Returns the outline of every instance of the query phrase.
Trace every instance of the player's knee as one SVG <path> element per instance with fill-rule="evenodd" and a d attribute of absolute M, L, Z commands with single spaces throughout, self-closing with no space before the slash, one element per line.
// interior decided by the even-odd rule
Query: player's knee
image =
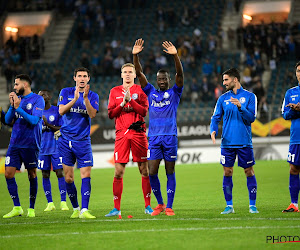
<path fill-rule="evenodd" d="M 228 167 L 224 168 L 224 175 L 227 176 L 232 176 L 233 174 L 233 169 L 231 168 L 226 168 Z"/>
<path fill-rule="evenodd" d="M 50 171 L 42 171 L 42 174 L 43 178 L 50 178 Z"/>
<path fill-rule="evenodd" d="M 244 169 L 244 171 L 247 177 L 250 177 L 254 175 L 254 171 L 252 167 Z"/>
<path fill-rule="evenodd" d="M 14 177 L 14 175 L 13 174 L 9 172 L 5 172 L 5 177 L 6 179 L 10 179 Z"/>
<path fill-rule="evenodd" d="M 35 169 L 30 169 L 32 170 L 28 170 L 28 177 L 29 179 L 33 179 L 37 177 Z"/>
<path fill-rule="evenodd" d="M 56 173 L 57 178 L 62 178 L 63 176 L 63 170 L 61 169 L 59 169 L 55 171 Z"/>
<path fill-rule="evenodd" d="M 69 183 L 73 183 L 74 181 L 74 177 L 72 176 L 65 176 L 65 182 Z"/>

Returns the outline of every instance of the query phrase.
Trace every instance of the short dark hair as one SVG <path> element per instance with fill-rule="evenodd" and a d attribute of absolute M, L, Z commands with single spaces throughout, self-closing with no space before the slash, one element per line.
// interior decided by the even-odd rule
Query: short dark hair
<path fill-rule="evenodd" d="M 158 69 L 157 75 L 159 73 L 168 74 L 170 77 L 170 74 L 168 70 L 164 69 L 160 69 L 159 71 Z"/>
<path fill-rule="evenodd" d="M 76 68 L 74 71 L 74 75 L 76 78 L 77 72 L 87 72 L 87 73 L 90 78 L 90 72 L 87 68 L 83 67 L 78 67 L 80 68 Z"/>
<path fill-rule="evenodd" d="M 222 76 L 226 74 L 227 75 L 232 76 L 230 77 L 235 77 L 239 80 L 237 81 L 240 81 L 240 74 L 238 70 L 239 69 L 233 68 L 231 68 L 227 70 L 222 73 Z"/>
<path fill-rule="evenodd" d="M 47 92 L 50 97 L 52 97 L 52 92 L 50 90 L 46 89 L 43 89 L 38 92 Z"/>
<path fill-rule="evenodd" d="M 18 74 L 20 75 L 16 75 L 15 78 L 15 79 L 19 79 L 27 82 L 31 85 L 32 81 L 30 77 L 28 76 L 30 75 L 24 74 Z"/>
<path fill-rule="evenodd" d="M 296 64 L 295 69 L 297 69 L 297 68 L 300 64 L 300 62 L 299 60 Z"/>

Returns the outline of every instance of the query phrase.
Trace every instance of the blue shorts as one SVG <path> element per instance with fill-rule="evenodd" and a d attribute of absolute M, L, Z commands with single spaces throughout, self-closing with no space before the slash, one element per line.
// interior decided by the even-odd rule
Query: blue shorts
<path fill-rule="evenodd" d="M 38 164 L 38 160 L 39 150 L 35 149 L 27 148 L 21 148 L 9 147 L 7 152 L 6 154 L 5 163 L 5 167 L 16 167 L 16 169 L 20 171 L 22 163 L 24 163 L 26 169 L 30 169 L 37 168 Z"/>
<path fill-rule="evenodd" d="M 233 167 L 236 159 L 236 154 L 238 157 L 238 166 L 239 166 L 245 169 L 251 167 L 256 164 L 255 163 L 254 157 L 253 148 L 247 147 L 243 147 L 245 148 L 221 148 L 221 154 L 220 163 L 225 167 Z"/>
<path fill-rule="evenodd" d="M 177 155 L 178 143 L 177 136 L 173 135 L 164 135 L 160 136 L 153 136 L 149 137 L 149 143 L 148 147 L 147 158 L 148 160 L 152 160 L 163 159 L 167 161 L 176 161 L 177 159 Z"/>
<path fill-rule="evenodd" d="M 51 155 L 39 155 L 38 165 L 38 169 L 43 170 L 51 170 L 51 162 L 52 164 L 53 170 L 62 169 L 62 156 L 61 158 L 59 154 L 55 154 Z"/>
<path fill-rule="evenodd" d="M 91 143 L 90 139 L 81 141 L 70 141 L 65 139 L 61 136 L 58 140 L 58 147 L 60 155 L 62 158 L 62 163 L 68 166 L 74 166 L 77 159 L 78 167 L 79 168 L 93 166 L 93 157 L 92 152 Z"/>
<path fill-rule="evenodd" d="M 296 166 L 300 166 L 300 144 L 290 144 L 289 146 L 289 150 L 287 162 Z"/>

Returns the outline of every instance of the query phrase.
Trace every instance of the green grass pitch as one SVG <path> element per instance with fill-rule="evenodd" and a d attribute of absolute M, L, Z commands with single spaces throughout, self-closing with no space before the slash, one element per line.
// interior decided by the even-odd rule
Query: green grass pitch
<path fill-rule="evenodd" d="M 289 170 L 288 163 L 284 161 L 257 161 L 254 168 L 258 183 L 258 189 L 257 206 L 260 214 L 250 214 L 248 207 L 248 192 L 243 169 L 235 166 L 233 180 L 233 199 L 235 214 L 221 215 L 225 205 L 222 188 L 222 179 L 223 171 L 221 165 L 215 164 L 181 165 L 176 166 L 177 187 L 174 205 L 175 216 L 171 217 L 162 214 L 155 217 L 144 214 L 144 204 L 141 187 L 141 179 L 137 168 L 127 168 L 124 177 L 124 188 L 121 206 L 123 219 L 111 218 L 104 217 L 113 207 L 112 184 L 114 169 L 93 169 L 92 174 L 92 191 L 90 203 L 90 212 L 98 218 L 93 220 L 70 219 L 71 211 L 62 211 L 58 209 L 60 200 L 56 175 L 51 173 L 52 190 L 54 202 L 58 210 L 48 212 L 43 212 L 47 203 L 43 190 L 41 172 L 38 172 L 39 188 L 36 206 L 36 218 L 29 218 L 25 216 L 7 219 L 1 217 L 11 210 L 13 205 L 8 193 L 5 180 L 2 174 L 0 181 L 0 249 L 209 249 L 237 249 L 294 248 L 299 247 L 300 243 L 271 244 L 266 242 L 266 236 L 300 236 L 300 213 L 284 214 L 280 212 L 290 204 L 289 189 Z M 29 184 L 26 173 L 16 174 L 21 204 L 26 214 L 29 203 Z M 166 203 L 166 176 L 162 166 L 159 173 L 164 197 Z M 80 178 L 79 171 L 75 170 L 75 182 L 80 199 Z M 157 205 L 155 197 L 152 195 L 152 208 Z M 66 201 L 71 209 L 70 200 Z M 131 220 L 126 217 L 132 215 Z"/>

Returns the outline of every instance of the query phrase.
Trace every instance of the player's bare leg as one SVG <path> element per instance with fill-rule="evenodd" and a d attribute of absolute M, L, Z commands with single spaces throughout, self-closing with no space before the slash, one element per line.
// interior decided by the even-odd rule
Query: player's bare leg
<path fill-rule="evenodd" d="M 79 218 L 80 210 L 77 197 L 77 191 L 76 187 L 74 183 L 74 167 L 63 164 L 63 168 L 65 177 L 66 187 L 67 192 L 73 207 L 73 213 L 70 218 Z"/>
<path fill-rule="evenodd" d="M 297 166 L 290 163 L 290 173 L 289 186 L 291 201 L 291 203 L 288 208 L 282 211 L 282 212 L 286 213 L 287 212 L 299 212 L 298 203 L 298 198 L 300 186 L 299 176 L 300 170 L 300 166 Z"/>
<path fill-rule="evenodd" d="M 150 214 L 154 211 L 153 210 L 150 203 L 151 201 L 151 188 L 149 176 L 148 162 L 138 162 L 138 166 L 140 173 L 142 177 L 142 189 L 145 202 L 145 214 Z"/>

